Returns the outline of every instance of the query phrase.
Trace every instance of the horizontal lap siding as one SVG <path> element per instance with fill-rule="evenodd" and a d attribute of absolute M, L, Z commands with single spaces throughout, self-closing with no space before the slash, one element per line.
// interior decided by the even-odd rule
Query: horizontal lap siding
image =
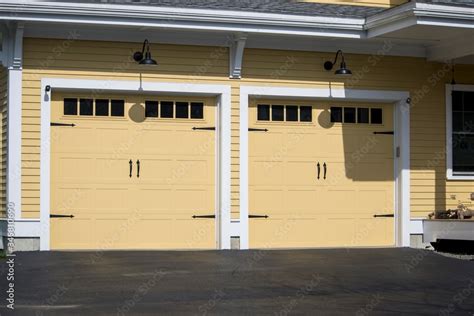
<path fill-rule="evenodd" d="M 474 191 L 473 182 L 464 181 L 446 182 L 444 153 L 445 139 L 445 107 L 444 84 L 451 81 L 450 72 L 445 72 L 433 87 L 429 78 L 442 69 L 443 64 L 429 63 L 419 58 L 395 57 L 380 57 L 374 62 L 374 56 L 347 54 L 346 60 L 354 75 L 349 80 L 342 80 L 330 72 L 323 71 L 323 61 L 333 59 L 333 54 L 256 49 L 245 49 L 242 80 L 228 80 L 228 52 L 225 48 L 170 45 L 152 45 L 153 58 L 160 64 L 155 68 L 141 68 L 130 60 L 131 53 L 140 48 L 136 43 L 77 41 L 70 42 L 55 40 L 25 39 L 25 63 L 23 81 L 23 190 L 23 205 L 24 217 L 39 217 L 39 163 L 40 81 L 41 77 L 86 78 L 109 80 L 139 80 L 141 71 L 143 80 L 228 84 L 232 86 L 231 130 L 231 183 L 232 217 L 239 217 L 239 122 L 239 85 L 270 85 L 312 88 L 317 87 L 342 87 L 358 89 L 403 90 L 410 91 L 414 100 L 411 119 L 412 204 L 412 217 L 425 216 L 434 209 L 454 206 L 458 200 L 468 200 L 470 192 Z M 474 84 L 472 66 L 456 67 L 457 82 Z M 429 86 L 429 92 L 419 99 L 414 97 L 423 86 Z"/>

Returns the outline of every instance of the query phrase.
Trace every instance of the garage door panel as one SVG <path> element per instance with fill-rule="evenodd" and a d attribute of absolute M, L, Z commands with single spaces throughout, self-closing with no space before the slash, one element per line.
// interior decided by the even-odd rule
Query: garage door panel
<path fill-rule="evenodd" d="M 283 161 L 269 160 L 259 160 L 251 159 L 250 166 L 250 172 L 249 176 L 250 180 L 253 185 L 270 185 L 279 184 L 283 183 L 284 175 L 284 169 L 285 165 Z"/>
<path fill-rule="evenodd" d="M 252 137 L 249 138 L 249 148 L 251 148 L 251 156 L 256 157 L 265 157 L 266 160 L 274 160 L 279 158 L 286 147 L 284 141 L 282 137 L 284 133 L 271 131 L 266 133 L 260 132 L 251 132 Z M 265 128 L 263 127 L 257 127 L 260 128 Z"/>
<path fill-rule="evenodd" d="M 58 194 L 51 200 L 51 213 L 58 214 L 71 214 L 72 211 L 77 211 L 83 209 L 91 209 L 93 205 L 94 201 L 94 190 L 89 188 L 67 187 L 57 185 L 57 190 Z"/>
<path fill-rule="evenodd" d="M 129 201 L 132 195 L 129 189 L 125 188 L 99 188 L 93 191 L 95 196 L 93 208 L 99 213 L 105 213 L 108 211 L 119 212 L 123 212 L 128 209 L 130 204 Z"/>
<path fill-rule="evenodd" d="M 159 212 L 173 209 L 174 195 L 171 195 L 171 188 L 167 187 L 158 187 L 144 188 L 142 187 L 137 193 L 137 198 L 135 202 L 138 208 L 143 212 Z"/>
<path fill-rule="evenodd" d="M 112 156 L 107 157 L 107 155 L 104 157 L 97 158 L 93 161 L 94 167 L 91 172 L 93 173 L 88 176 L 98 178 L 96 182 L 102 183 L 106 183 L 110 182 L 117 183 L 130 183 L 129 175 L 130 173 L 130 159 L 124 158 L 116 158 Z M 90 181 L 90 178 L 86 178 L 85 181 Z M 77 179 L 77 177 L 74 178 Z"/>
<path fill-rule="evenodd" d="M 353 190 L 347 189 L 346 190 L 342 189 L 328 188 L 324 193 L 324 197 L 322 194 L 320 195 L 321 209 L 327 209 L 327 213 L 328 215 L 332 214 L 336 212 L 345 212 L 354 210 L 356 207 L 357 196 L 358 192 Z M 328 204 L 327 202 L 331 202 Z"/>
<path fill-rule="evenodd" d="M 285 135 L 285 144 L 283 147 L 282 154 L 285 154 L 285 157 L 319 157 L 320 155 L 323 143 L 322 143 L 319 135 L 308 131 L 309 130 L 301 130 L 297 131 L 293 131 L 289 132 Z"/>
<path fill-rule="evenodd" d="M 317 208 L 318 202 L 317 197 L 317 193 L 313 190 L 309 190 L 305 189 L 298 189 L 288 190 L 285 195 L 283 206 L 284 210 L 289 210 L 288 214 L 290 217 L 292 213 L 297 214 L 301 213 L 306 214 L 314 212 Z"/>
<path fill-rule="evenodd" d="M 139 220 L 132 220 L 124 216 L 115 216 L 112 218 L 108 217 L 103 219 L 95 219 L 93 227 L 94 227 L 94 232 L 97 249 L 113 249 L 116 247 L 121 247 L 126 248 L 126 246 L 131 240 L 131 236 L 130 231 L 133 226 L 138 224 Z"/>
<path fill-rule="evenodd" d="M 130 152 L 129 148 L 134 141 L 134 137 L 130 134 L 128 130 L 121 128 L 97 128 L 96 131 L 95 136 L 97 139 L 98 146 L 100 146 L 103 150 L 112 154 L 124 154 Z"/>
<path fill-rule="evenodd" d="M 284 208 L 284 192 L 280 190 L 270 189 L 265 190 L 264 188 L 257 190 L 252 190 L 249 197 L 250 209 L 256 212 L 266 212 L 272 214 L 272 215 L 279 212 L 283 212 Z"/>
<path fill-rule="evenodd" d="M 355 175 L 357 172 L 357 166 L 343 161 L 339 161 L 329 158 L 325 158 L 326 167 L 327 173 L 326 178 L 323 183 L 329 187 L 349 185 L 354 185 Z M 321 168 L 323 169 L 323 165 Z"/>
<path fill-rule="evenodd" d="M 317 183 L 317 163 L 316 159 L 313 160 L 301 161 L 290 160 L 286 162 L 285 167 L 285 184 L 290 186 L 294 185 L 301 186 L 315 186 Z"/>
<path fill-rule="evenodd" d="M 71 247 L 75 249 L 90 249 L 95 248 L 96 236 L 94 232 L 93 223 L 91 220 L 86 218 L 82 219 L 73 219 L 75 220 L 57 218 L 51 221 L 50 226 L 52 236 L 61 236 L 61 238 L 56 240 L 52 239 L 52 245 L 53 249 L 71 249 Z"/>
<path fill-rule="evenodd" d="M 174 169 L 173 175 L 176 177 L 181 177 L 181 183 L 185 183 L 187 184 L 191 183 L 196 184 L 207 184 L 215 182 L 212 176 L 213 174 L 211 170 L 209 170 L 208 159 L 199 159 L 199 157 L 194 159 L 190 157 L 186 159 L 181 158 L 177 160 Z"/>
<path fill-rule="evenodd" d="M 196 211 L 205 211 L 209 212 L 214 213 L 214 210 L 209 210 L 209 200 L 210 196 L 207 190 L 197 189 L 196 188 L 189 189 L 182 188 L 173 192 L 175 197 L 174 202 L 174 208 L 175 212 L 179 213 L 183 213 L 191 215 Z"/>
<path fill-rule="evenodd" d="M 83 181 L 91 178 L 96 170 L 95 159 L 91 158 L 83 157 L 74 157 L 62 156 L 57 158 L 57 174 L 61 176 L 65 181 L 72 180 Z"/>
<path fill-rule="evenodd" d="M 81 151 L 79 152 L 86 153 L 91 152 L 92 148 L 96 148 L 98 145 L 98 139 L 96 131 L 94 128 L 84 127 L 57 127 L 52 132 L 51 138 L 56 146 L 57 150 L 56 152 L 67 153 Z"/>
<path fill-rule="evenodd" d="M 393 191 L 390 191 L 373 189 L 371 190 L 360 190 L 358 194 L 358 209 L 366 209 L 370 212 L 375 213 L 373 214 L 380 213 L 385 211 L 393 212 L 394 200 L 393 195 Z"/>
<path fill-rule="evenodd" d="M 359 143 L 356 135 L 343 135 L 335 133 L 329 132 L 322 137 L 321 144 L 322 151 L 325 156 L 334 157 L 339 157 L 347 153 L 351 153 L 355 151 L 359 148 Z"/>
<path fill-rule="evenodd" d="M 356 165 L 352 168 L 354 177 L 355 180 L 363 182 L 365 181 L 374 182 L 393 182 L 393 161 L 387 161 L 385 157 L 377 161 L 365 162 L 361 162 Z M 386 171 L 391 169 L 392 174 Z"/>

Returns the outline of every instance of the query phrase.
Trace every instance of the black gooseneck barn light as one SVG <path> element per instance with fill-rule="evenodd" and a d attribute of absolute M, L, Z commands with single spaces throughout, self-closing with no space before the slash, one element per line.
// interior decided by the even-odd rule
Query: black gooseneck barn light
<path fill-rule="evenodd" d="M 325 62 L 324 65 L 325 70 L 329 71 L 333 69 L 333 67 L 336 63 L 339 55 L 341 55 L 342 61 L 340 65 L 340 68 L 337 70 L 335 72 L 336 75 L 352 75 L 352 74 L 351 70 L 347 68 L 342 50 L 338 50 L 336 54 L 334 62 L 328 61 Z"/>
<path fill-rule="evenodd" d="M 143 44 L 142 52 L 138 51 L 134 53 L 133 58 L 135 61 L 142 65 L 157 65 L 157 63 L 153 58 L 152 60 L 150 49 L 150 44 L 149 42 L 146 38 Z"/>

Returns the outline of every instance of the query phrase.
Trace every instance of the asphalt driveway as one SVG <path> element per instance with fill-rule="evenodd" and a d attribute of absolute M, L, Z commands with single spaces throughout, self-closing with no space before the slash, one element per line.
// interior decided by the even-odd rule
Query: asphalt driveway
<path fill-rule="evenodd" d="M 15 271 L 15 315 L 160 315 L 170 314 L 215 315 L 332 315 L 336 314 L 375 315 L 474 315 L 474 262 L 444 257 L 428 251 L 408 249 L 334 249 L 328 250 L 267 251 L 149 252 L 64 252 L 20 253 L 16 256 Z M 9 314 L 5 307 L 5 291 L 2 291 L 2 315 Z M 2 269 L 1 288 L 6 288 L 6 269 Z"/>

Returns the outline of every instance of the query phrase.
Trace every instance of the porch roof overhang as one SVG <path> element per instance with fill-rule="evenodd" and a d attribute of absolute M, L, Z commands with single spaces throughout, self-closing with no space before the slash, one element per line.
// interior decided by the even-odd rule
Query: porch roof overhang
<path fill-rule="evenodd" d="M 388 40 L 395 44 L 393 48 L 385 54 L 392 55 L 422 57 L 438 61 L 451 60 L 474 64 L 474 7 L 467 7 L 417 2 L 410 2 L 365 18 L 357 17 L 341 17 L 315 16 L 207 9 L 158 7 L 160 6 L 91 3 L 55 2 L 26 0 L 21 2 L 14 0 L 3 0 L 0 4 L 0 22 L 24 24 L 24 35 L 28 37 L 42 37 L 65 38 L 72 29 L 82 32 L 82 39 L 104 40 L 139 41 L 145 36 L 156 42 L 184 44 L 229 46 L 229 36 L 245 34 L 246 47 L 317 51 L 333 51 L 337 48 L 356 53 L 374 53 Z M 101 32 L 96 32 L 99 25 Z"/>

